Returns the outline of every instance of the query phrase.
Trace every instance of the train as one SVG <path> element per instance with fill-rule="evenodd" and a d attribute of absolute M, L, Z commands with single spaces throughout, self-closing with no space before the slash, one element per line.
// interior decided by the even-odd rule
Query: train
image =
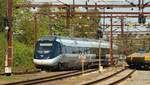
<path fill-rule="evenodd" d="M 102 39 L 100 40 L 93 39 L 81 38 L 64 37 L 62 36 L 43 36 L 45 37 L 41 37 L 36 43 L 35 48 L 33 61 L 36 67 L 37 68 L 42 70 L 45 69 L 53 69 L 70 68 L 76 68 L 81 67 L 81 59 L 84 60 L 84 65 L 88 67 L 89 66 L 93 64 L 95 64 L 95 62 L 98 62 L 99 50 L 99 46 L 101 49 L 101 61 L 102 65 L 108 65 L 110 64 L 110 60 L 109 56 L 105 56 L 109 54 L 110 43 L 109 42 Z M 117 50 L 118 48 L 117 46 L 113 44 L 113 50 Z"/>
<path fill-rule="evenodd" d="M 150 66 L 150 53 L 134 53 L 132 54 L 128 56 L 127 55 L 126 61 L 129 66 L 129 67 L 134 68 L 149 68 Z"/>

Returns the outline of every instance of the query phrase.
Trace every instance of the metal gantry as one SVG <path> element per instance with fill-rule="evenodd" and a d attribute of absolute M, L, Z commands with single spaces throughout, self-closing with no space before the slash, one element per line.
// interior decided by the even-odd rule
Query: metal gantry
<path fill-rule="evenodd" d="M 90 5 L 76 5 L 78 4 L 70 5 L 69 3 L 69 7 L 72 8 L 79 8 L 80 7 L 87 8 L 85 7 L 90 8 L 133 8 L 142 7 L 144 6 L 142 4 L 138 6 L 134 6 L 129 4 L 130 5 L 125 5 L 113 4 L 109 5 L 111 4 L 104 4 Z M 20 3 L 18 4 L 14 7 L 19 8 L 29 8 L 33 7 L 44 8 L 64 8 L 68 7 L 64 4 L 57 5 L 51 4 L 32 4 Z M 150 4 L 146 4 L 144 7 L 147 8 L 145 7 L 150 7 Z"/>
<path fill-rule="evenodd" d="M 111 30 L 110 34 L 111 36 L 110 41 L 110 45 L 111 47 L 110 52 L 112 51 L 112 26 L 121 26 L 121 28 L 123 28 L 122 25 L 123 27 L 122 23 L 121 25 L 114 25 L 112 22 L 112 18 L 139 18 L 140 15 L 145 15 L 143 16 L 149 18 L 150 16 L 150 12 L 144 12 L 143 9 L 146 8 L 150 7 L 150 4 L 146 3 L 147 4 L 144 4 L 144 0 L 142 0 L 142 3 L 141 2 L 141 0 L 139 0 L 139 4 L 140 2 L 142 4 L 136 5 L 130 5 L 132 4 L 126 5 L 114 4 L 108 5 L 110 4 L 105 4 L 101 5 L 103 4 L 87 5 L 89 4 L 85 5 L 76 5 L 74 0 L 73 1 L 73 5 L 59 4 L 61 5 L 44 4 L 31 4 L 21 3 L 16 5 L 15 7 L 16 9 L 19 8 L 36 8 L 34 7 L 41 8 L 65 8 L 66 10 L 66 12 L 50 12 L 45 14 L 50 15 L 57 14 L 62 15 L 66 15 L 66 22 L 67 28 L 71 29 L 70 28 L 70 17 L 71 19 L 72 15 L 84 15 L 101 14 L 105 14 L 105 16 L 97 16 L 100 18 L 111 18 L 111 24 L 108 25 L 111 26 Z M 13 58 L 13 41 L 12 43 L 13 35 L 12 21 L 13 15 L 12 17 L 13 9 L 13 0 L 7 0 L 8 3 L 7 8 L 8 6 L 7 11 L 7 15 L 9 24 L 8 35 L 8 46 L 6 58 L 5 69 L 5 73 L 10 75 L 11 73 L 11 69 Z M 142 9 L 142 13 L 141 11 L 137 12 L 80 12 L 70 11 L 70 9 L 80 8 L 78 7 L 87 8 L 137 8 Z M 106 24 L 100 24 L 104 26 L 106 26 L 104 25 L 109 26 Z M 112 58 L 112 54 L 114 53 L 110 53 L 110 55 Z M 34 30 L 36 33 L 36 27 L 35 25 L 35 30 Z M 92 17 L 98 17 L 96 16 L 89 16 Z M 129 26 L 125 24 L 123 25 L 125 26 Z M 38 14 L 43 14 L 41 13 L 35 13 Z M 33 18 L 36 20 L 36 17 Z M 74 17 L 76 16 L 72 16 Z M 36 36 L 35 37 L 36 39 Z"/>

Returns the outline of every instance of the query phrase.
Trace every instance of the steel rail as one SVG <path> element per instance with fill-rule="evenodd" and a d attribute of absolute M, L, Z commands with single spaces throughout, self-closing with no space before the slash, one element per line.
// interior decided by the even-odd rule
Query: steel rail
<path fill-rule="evenodd" d="M 23 84 L 23 85 L 30 82 L 30 83 L 34 81 L 38 81 L 44 79 L 51 78 L 64 75 L 69 74 L 75 73 L 79 71 L 71 71 L 73 72 L 69 72 L 56 75 L 45 77 L 33 79 L 21 81 L 15 82 L 4 84 L 2 85 L 10 85 Z"/>
<path fill-rule="evenodd" d="M 127 70 L 127 68 L 123 68 L 125 69 L 122 69 L 118 71 L 117 72 L 110 75 L 106 77 L 92 81 L 82 84 L 83 85 L 89 85 L 93 84 L 104 81 L 120 73 L 126 70 Z"/>
<path fill-rule="evenodd" d="M 133 71 L 129 73 L 129 74 L 122 78 L 116 81 L 109 84 L 110 85 L 116 85 L 122 82 L 131 77 L 131 75 L 137 70 L 133 70 Z"/>
<path fill-rule="evenodd" d="M 5 84 L 3 85 L 18 85 L 16 84 L 21 85 L 19 84 L 24 85 L 28 85 L 41 83 L 54 81 L 67 78 L 75 76 L 81 75 L 82 73 L 81 71 L 72 71 L 74 72 L 69 72 L 56 75 L 45 77 L 34 79 L 22 81 L 16 82 Z M 88 70 L 83 73 L 88 73 L 91 72 L 96 71 L 96 69 L 95 69 L 90 69 L 92 70 Z"/>
<path fill-rule="evenodd" d="M 34 71 L 30 71 L 22 72 L 12 72 L 13 75 L 20 75 L 27 74 L 31 74 L 41 72 L 38 70 Z M 0 73 L 0 75 L 5 75 L 5 73 Z"/>

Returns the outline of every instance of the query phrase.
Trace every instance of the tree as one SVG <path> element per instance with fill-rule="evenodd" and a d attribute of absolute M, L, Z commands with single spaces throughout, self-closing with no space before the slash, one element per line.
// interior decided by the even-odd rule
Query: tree
<path fill-rule="evenodd" d="M 75 32 L 77 32 L 75 35 L 75 36 L 80 37 L 95 38 L 96 38 L 97 31 L 99 27 L 100 19 L 99 18 L 95 18 L 95 16 L 100 16 L 97 14 L 93 14 L 91 17 L 87 15 L 80 15 L 80 17 L 74 18 L 73 19 L 74 22 L 73 23 L 78 26 L 75 28 Z M 96 12 L 99 10 L 92 9 L 88 9 L 89 12 Z"/>
<path fill-rule="evenodd" d="M 6 11 L 7 5 L 7 0 L 0 0 L 0 32 L 4 30 L 4 17 L 5 19 L 7 12 L 6 14 L 7 9 Z"/>

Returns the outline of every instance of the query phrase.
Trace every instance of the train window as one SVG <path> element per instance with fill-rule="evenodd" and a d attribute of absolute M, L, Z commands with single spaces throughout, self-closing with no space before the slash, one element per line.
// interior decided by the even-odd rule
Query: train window
<path fill-rule="evenodd" d="M 87 53 L 87 48 L 82 48 L 84 49 L 84 53 Z"/>
<path fill-rule="evenodd" d="M 68 47 L 68 53 L 72 53 L 72 47 Z"/>
<path fill-rule="evenodd" d="M 52 43 L 40 43 L 40 46 L 52 46 Z"/>
<path fill-rule="evenodd" d="M 79 53 L 82 53 L 82 49 L 83 48 L 79 47 Z"/>
<path fill-rule="evenodd" d="M 90 48 L 91 53 L 94 54 L 95 54 L 95 52 L 94 48 Z"/>
<path fill-rule="evenodd" d="M 37 52 L 41 54 L 43 53 L 46 54 L 50 52 L 51 52 L 52 47 L 52 43 L 39 43 L 39 45 L 37 47 Z"/>
<path fill-rule="evenodd" d="M 77 47 L 72 47 L 72 52 L 73 54 L 77 53 Z"/>
<path fill-rule="evenodd" d="M 64 49 L 66 49 L 65 53 L 71 53 L 71 48 L 69 46 L 65 46 L 67 47 Z"/>
<path fill-rule="evenodd" d="M 61 53 L 61 45 L 59 44 L 57 44 L 57 49 L 58 53 Z"/>
<path fill-rule="evenodd" d="M 84 48 L 82 46 L 81 51 L 84 52 Z"/>
<path fill-rule="evenodd" d="M 63 45 L 62 48 L 62 53 L 66 53 L 66 46 Z"/>
<path fill-rule="evenodd" d="M 63 53 L 67 53 L 67 46 L 63 46 Z"/>
<path fill-rule="evenodd" d="M 88 47 L 86 50 L 86 53 L 90 54 L 90 49 Z"/>
<path fill-rule="evenodd" d="M 87 53 L 91 53 L 90 48 L 77 47 L 64 46 L 62 48 L 62 52 L 65 53 L 74 53 L 72 54 L 79 53 L 84 53 L 82 52 Z"/>
<path fill-rule="evenodd" d="M 62 52 L 65 53 L 71 53 L 71 47 L 67 46 L 63 46 L 62 48 Z"/>
<path fill-rule="evenodd" d="M 83 52 L 80 50 L 77 52 L 80 54 Z"/>
<path fill-rule="evenodd" d="M 68 53 L 71 53 L 72 51 L 71 47 L 68 47 Z"/>

